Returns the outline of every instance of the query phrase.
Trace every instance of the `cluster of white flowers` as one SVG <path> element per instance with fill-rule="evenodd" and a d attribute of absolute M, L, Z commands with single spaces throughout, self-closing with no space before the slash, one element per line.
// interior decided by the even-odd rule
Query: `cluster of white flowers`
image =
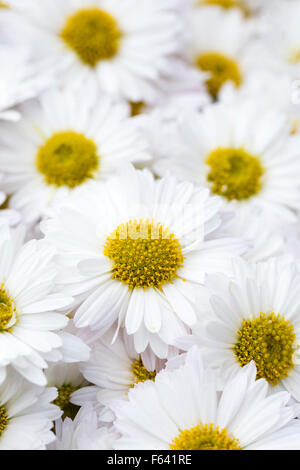
<path fill-rule="evenodd" d="M 118 450 L 122 449 L 183 450 L 300 449 L 300 0 L 3 0 L 0 9 L 0 450 Z"/>

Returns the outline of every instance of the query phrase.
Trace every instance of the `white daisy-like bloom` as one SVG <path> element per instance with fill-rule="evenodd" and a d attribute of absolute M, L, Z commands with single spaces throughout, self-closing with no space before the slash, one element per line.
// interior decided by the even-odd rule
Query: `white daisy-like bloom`
<path fill-rule="evenodd" d="M 203 282 L 206 273 L 217 271 L 226 272 L 231 269 L 231 259 L 247 250 L 248 245 L 243 240 L 219 236 L 221 221 L 219 212 L 222 202 L 219 198 L 211 197 L 207 189 L 194 187 L 189 183 L 179 183 L 175 178 L 168 176 L 157 182 L 148 170 L 138 171 L 128 164 L 121 169 L 119 174 L 104 184 L 96 184 L 82 190 L 52 209 L 52 217 L 40 224 L 47 240 L 58 249 L 62 266 L 60 281 L 64 292 L 76 297 L 79 306 L 74 316 L 75 325 L 105 332 L 117 321 L 118 328 L 125 327 L 128 334 L 134 336 L 134 345 L 137 353 L 143 353 L 149 344 L 157 357 L 164 358 L 168 356 L 168 345 L 172 345 L 173 340 L 195 323 L 196 319 L 193 305 L 195 285 Z"/>
<path fill-rule="evenodd" d="M 58 333 L 62 341 L 62 346 L 60 349 L 61 359 L 63 363 L 79 363 L 88 360 L 90 356 L 89 336 L 84 329 L 80 330 L 75 327 L 72 317 L 72 312 L 68 313 L 69 321 L 66 327 Z"/>
<path fill-rule="evenodd" d="M 211 98 L 206 89 L 205 82 L 207 76 L 198 70 L 179 60 L 176 69 L 176 77 L 161 82 L 155 102 L 149 103 L 140 102 L 136 103 L 129 103 L 130 111 L 141 134 L 146 141 L 150 153 L 153 158 L 158 158 L 168 152 L 170 143 L 169 142 L 173 140 L 174 122 L 184 109 L 200 110 L 211 102 Z M 151 167 L 152 160 L 149 164 Z"/>
<path fill-rule="evenodd" d="M 129 392 L 127 401 L 115 402 L 114 408 L 117 418 L 114 424 L 122 436 L 113 447 L 118 450 L 140 449 L 161 450 L 223 450 L 300 449 L 300 424 L 295 418 L 295 410 L 287 405 L 290 395 L 286 391 L 269 396 L 267 382 L 263 379 L 255 381 L 256 369 L 253 362 L 238 372 L 235 377 L 227 381 L 220 394 L 217 375 L 205 367 L 199 350 L 195 348 L 187 355 L 185 364 L 176 370 L 166 370 L 159 373 L 154 382 L 149 381 L 139 385 Z"/>
<path fill-rule="evenodd" d="M 227 202 L 237 201 L 243 206 L 251 204 L 259 207 L 267 212 L 288 220 L 295 220 L 294 211 L 299 209 L 300 197 L 298 177 L 300 169 L 300 153 L 299 136 L 291 134 L 292 125 L 289 119 L 276 108 L 272 109 L 247 101 L 230 105 L 216 103 L 207 107 L 200 113 L 188 111 L 176 125 L 178 138 L 171 143 L 168 154 L 154 162 L 154 171 L 161 176 L 170 170 L 180 178 L 210 187 L 212 192 L 219 195 Z"/>
<path fill-rule="evenodd" d="M 23 107 L 23 119 L 15 124 L 3 123 L 1 127 L 1 140 L 3 144 L 0 153 L 0 166 L 5 176 L 0 185 L 1 189 L 12 195 L 9 202 L 9 207 L 21 211 L 24 223 L 35 223 L 44 213 L 45 209 L 56 199 L 63 199 L 81 185 L 89 184 L 92 179 L 104 180 L 110 177 L 123 161 L 144 162 L 150 158 L 145 149 L 146 145 L 140 136 L 132 119 L 128 118 L 128 108 L 126 104 L 113 102 L 107 95 L 100 95 L 96 89 L 89 88 L 85 94 L 80 96 L 71 92 L 50 91 L 44 94 L 38 102 L 32 102 Z"/>
<path fill-rule="evenodd" d="M 207 74 L 206 86 L 213 99 L 217 99 L 223 85 L 229 82 L 233 83 L 236 89 L 242 88 L 247 81 L 263 64 L 261 41 L 259 44 L 259 53 L 256 39 L 260 34 L 260 24 L 253 19 L 249 20 L 245 19 L 242 12 L 236 9 L 229 10 L 207 7 L 192 9 L 187 16 L 187 28 L 189 34 L 186 40 L 186 56 L 188 60 L 202 71 Z"/>
<path fill-rule="evenodd" d="M 143 164 L 143 168 L 147 167 L 151 168 L 153 162 L 168 154 L 170 149 L 170 142 L 177 139 L 177 135 L 174 136 L 174 122 L 181 113 L 190 109 L 199 111 L 208 103 L 209 98 L 206 92 L 200 91 L 196 89 L 192 89 L 181 92 L 176 92 L 170 95 L 165 95 L 164 99 L 156 103 L 156 106 L 146 106 L 142 103 L 138 103 L 130 105 L 133 118 L 142 136 L 145 140 L 150 153 L 153 158 L 149 161 L 147 165 Z"/>
<path fill-rule="evenodd" d="M 258 262 L 266 260 L 269 258 L 281 255 L 286 254 L 285 231 L 282 226 L 282 221 L 265 210 L 262 210 L 258 207 L 250 205 L 246 206 L 241 206 L 234 201 L 230 206 L 233 211 L 233 215 L 224 221 L 224 235 L 238 237 L 248 240 L 252 247 L 242 256 L 246 259 Z M 292 223 L 288 225 L 290 231 L 295 232 L 295 224 Z"/>
<path fill-rule="evenodd" d="M 80 405 L 87 403 L 95 404 L 95 397 L 98 410 L 102 409 L 99 413 L 99 419 L 104 422 L 114 420 L 113 414 L 109 412 L 110 404 L 117 399 L 127 399 L 128 391 L 137 384 L 149 380 L 154 380 L 156 375 L 165 365 L 165 361 L 157 359 L 150 350 L 140 356 L 135 350 L 133 343 L 123 330 L 123 334 L 120 334 L 112 344 L 112 339 L 115 331 L 111 327 L 110 331 L 103 336 L 93 345 L 91 355 L 88 361 L 82 363 L 80 368 L 83 375 L 87 381 L 95 386 L 86 387 L 74 392 L 73 402 Z"/>
<path fill-rule="evenodd" d="M 224 376 L 233 374 L 252 360 L 256 363 L 257 371 L 257 378 L 264 378 L 269 382 L 271 392 L 279 388 L 288 390 L 296 400 L 300 401 L 300 363 L 299 358 L 300 336 L 300 278 L 295 265 L 287 257 L 269 259 L 268 261 L 257 264 L 240 260 L 234 262 L 234 274 L 232 278 L 218 274 L 207 276 L 206 286 L 209 292 L 209 302 L 199 308 L 199 321 L 193 329 L 192 342 L 200 345 L 207 362 L 210 366 L 221 368 Z"/>
<path fill-rule="evenodd" d="M 35 96 L 49 85 L 50 81 L 49 77 L 51 73 L 47 76 L 37 76 L 39 68 L 31 61 L 30 55 L 27 50 L 21 49 L 19 50 L 11 46 L 3 44 L 0 48 L 0 61 L 1 65 L 0 76 L 0 120 L 6 120 L 14 122 L 20 119 L 20 111 L 14 108 L 21 103 Z"/>
<path fill-rule="evenodd" d="M 86 404 L 81 408 L 73 421 L 69 418 L 57 420 L 55 423 L 56 441 L 48 446 L 48 450 L 112 450 L 114 443 L 119 436 L 117 432 L 110 427 L 100 426 L 98 420 L 97 413 L 91 405 Z"/>
<path fill-rule="evenodd" d="M 85 88 L 89 84 L 95 83 L 109 93 L 134 101 L 152 100 L 155 93 L 156 84 L 164 74 L 171 72 L 174 56 L 182 51 L 182 23 L 177 7 L 177 0 L 161 0 L 157 3 L 150 0 L 130 0 L 122 3 L 118 0 L 65 0 L 62 5 L 61 0 L 45 0 L 42 5 L 33 0 L 14 1 L 14 11 L 20 14 L 20 19 L 23 23 L 22 41 L 26 42 L 35 52 L 37 57 L 48 58 L 48 67 L 59 74 L 58 81 L 65 87 Z M 16 22 L 12 16 L 11 24 L 20 27 L 20 21 Z"/>
<path fill-rule="evenodd" d="M 32 385 L 11 371 L 5 382 L 0 387 L 0 450 L 45 450 L 47 445 L 54 441 L 55 436 L 52 431 L 53 421 L 59 419 L 61 412 L 59 408 L 52 403 L 58 392 L 53 388 L 45 388 Z"/>
<path fill-rule="evenodd" d="M 49 365 L 48 369 L 44 372 L 47 378 L 47 387 L 56 387 L 58 394 L 54 402 L 63 412 L 63 419 L 67 417 L 73 419 L 76 415 L 79 409 L 73 401 L 72 399 L 74 392 L 87 385 L 87 383 L 80 371 L 79 363 L 68 363 L 60 362 Z"/>
<path fill-rule="evenodd" d="M 55 251 L 44 242 L 33 240 L 23 244 L 25 229 L 20 225 L 15 229 L 9 229 L 7 225 L 1 224 L 0 231 L 0 372 L 0 384 L 6 377 L 6 370 L 9 365 L 26 379 L 38 385 L 46 385 L 46 378 L 42 370 L 47 367 L 47 361 L 54 361 L 61 360 L 63 356 L 59 349 L 64 345 L 59 333 L 69 322 L 64 310 L 72 303 L 72 297 L 58 293 L 55 287 L 55 279 L 58 273 L 56 265 L 53 260 Z M 76 342 L 77 349 L 81 347 L 81 343 Z M 85 354 L 85 345 L 82 350 Z"/>
<path fill-rule="evenodd" d="M 205 83 L 207 75 L 196 68 L 185 60 L 178 58 L 174 64 L 174 71 L 172 77 L 164 77 L 157 84 L 157 92 L 155 98 L 152 102 L 129 102 L 130 110 L 132 116 L 151 115 L 155 113 L 157 118 L 161 115 L 166 118 L 172 116 L 173 118 L 185 108 L 189 107 L 193 109 L 200 109 L 212 101 L 207 91 Z"/>
<path fill-rule="evenodd" d="M 266 109 L 278 109 L 278 111 L 285 114 L 292 124 L 292 133 L 297 133 L 300 129 L 300 81 L 296 74 L 283 73 L 283 72 L 275 74 L 271 67 L 268 67 L 263 70 L 257 71 L 256 75 L 252 75 L 244 86 L 238 90 L 229 82 L 223 86 L 222 90 L 219 95 L 219 99 L 224 103 L 228 103 L 230 105 L 244 101 L 250 101 L 255 102 Z"/>
<path fill-rule="evenodd" d="M 277 1 L 273 2 L 269 2 L 269 8 L 266 8 L 263 16 L 265 23 L 267 33 L 265 38 L 265 42 L 269 48 L 273 58 L 273 65 L 276 71 L 283 71 L 286 73 L 299 75 L 300 67 L 300 34 L 298 25 L 298 21 L 300 13 L 300 5 L 298 1 Z"/>

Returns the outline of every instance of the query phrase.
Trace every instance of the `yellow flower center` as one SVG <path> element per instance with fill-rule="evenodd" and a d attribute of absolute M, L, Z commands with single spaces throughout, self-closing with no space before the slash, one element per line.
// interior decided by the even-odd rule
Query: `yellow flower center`
<path fill-rule="evenodd" d="M 291 124 L 291 135 L 295 135 L 298 134 L 299 130 L 299 124 L 300 124 L 298 119 L 294 118 L 296 119 L 292 119 Z"/>
<path fill-rule="evenodd" d="M 0 210 L 3 210 L 8 209 L 9 205 L 10 196 L 7 196 L 6 200 L 4 201 L 0 207 Z"/>
<path fill-rule="evenodd" d="M 300 59 L 300 47 L 298 48 L 294 48 L 290 50 L 287 54 L 287 61 L 291 64 L 295 65 L 299 63 Z"/>
<path fill-rule="evenodd" d="M 213 192 L 230 200 L 245 200 L 257 194 L 262 189 L 262 183 L 261 181 L 264 170 L 258 157 L 248 154 L 244 149 L 226 148 L 219 148 L 210 153 L 206 160 L 206 164 L 211 168 L 207 176 L 207 180 L 211 183 L 211 188 Z"/>
<path fill-rule="evenodd" d="M 218 6 L 225 9 L 237 8 L 241 10 L 245 16 L 249 16 L 249 10 L 247 6 L 241 1 L 237 0 L 199 0 L 198 5 L 205 5 Z"/>
<path fill-rule="evenodd" d="M 97 154 L 97 148 L 94 142 L 83 135 L 72 131 L 66 131 L 57 133 L 47 140 L 45 144 L 39 149 L 36 159 L 36 165 L 39 171 L 44 177 L 47 184 L 54 185 L 58 187 L 63 186 L 67 186 L 73 188 L 83 183 L 87 180 L 93 177 L 99 166 L 99 157 Z"/>
<path fill-rule="evenodd" d="M 58 394 L 57 398 L 52 402 L 57 406 L 64 412 L 62 418 L 63 420 L 67 417 L 74 419 L 80 407 L 77 406 L 71 403 L 70 402 L 71 394 L 76 391 L 79 387 L 74 386 L 71 384 L 63 384 L 62 386 L 58 388 Z"/>
<path fill-rule="evenodd" d="M 137 288 L 147 288 L 149 287 L 161 289 L 162 285 L 172 282 L 177 276 L 177 270 L 183 266 L 183 257 L 180 244 L 174 234 L 170 234 L 168 230 L 163 228 L 161 224 L 152 224 L 142 219 L 138 221 L 135 220 L 121 225 L 107 238 L 104 251 L 104 254 L 114 262 L 112 270 L 112 278 L 120 281 L 128 285 L 130 289 Z"/>
<path fill-rule="evenodd" d="M 2 283 L 0 287 L 0 333 L 6 331 L 9 327 L 10 322 L 17 316 L 16 308 L 13 301 L 4 288 Z"/>
<path fill-rule="evenodd" d="M 241 366 L 248 364 L 253 359 L 257 368 L 257 379 L 264 378 L 272 385 L 277 385 L 281 379 L 286 378 L 293 367 L 293 357 L 295 349 L 295 335 L 293 326 L 289 322 L 279 315 L 261 313 L 260 316 L 252 320 L 244 320 L 240 329 L 237 334 L 237 341 L 233 348 L 235 355 Z"/>
<path fill-rule="evenodd" d="M 68 46 L 76 53 L 83 63 L 91 67 L 95 67 L 100 61 L 112 59 L 119 52 L 121 34 L 119 27 L 115 19 L 108 13 L 98 8 L 88 8 L 78 11 L 68 19 L 61 33 L 61 37 Z"/>
<path fill-rule="evenodd" d="M 215 427 L 211 422 L 210 424 L 198 425 L 192 428 L 181 431 L 179 435 L 174 439 L 170 445 L 170 450 L 241 450 L 239 440 L 234 438 L 229 435 L 226 429 L 219 430 L 219 427 Z"/>
<path fill-rule="evenodd" d="M 8 419 L 5 408 L 4 407 L 0 407 L 0 438 L 8 423 Z"/>
<path fill-rule="evenodd" d="M 196 59 L 196 64 L 202 71 L 210 73 L 210 77 L 207 79 L 206 84 L 209 92 L 212 98 L 216 99 L 222 87 L 226 82 L 231 81 L 238 87 L 242 84 L 242 75 L 238 64 L 232 59 L 216 52 L 209 52 L 199 55 Z"/>
<path fill-rule="evenodd" d="M 148 371 L 144 365 L 142 359 L 137 360 L 133 361 L 131 368 L 133 373 L 135 377 L 135 383 L 145 382 L 145 381 L 149 380 L 154 381 L 156 376 L 156 372 L 154 371 Z"/>
<path fill-rule="evenodd" d="M 145 103 L 143 102 L 130 102 L 131 114 L 132 117 L 142 114 L 145 108 Z"/>

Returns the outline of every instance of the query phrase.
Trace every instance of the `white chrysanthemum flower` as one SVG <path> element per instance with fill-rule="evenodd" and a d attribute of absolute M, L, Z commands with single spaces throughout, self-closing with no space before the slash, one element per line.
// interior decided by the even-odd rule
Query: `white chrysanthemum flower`
<path fill-rule="evenodd" d="M 42 5 L 33 0 L 22 0 L 22 2 L 16 1 L 14 7 L 23 21 L 24 33 L 22 40 L 26 41 L 40 58 L 48 57 L 48 67 L 59 74 L 58 80 L 65 87 L 86 88 L 87 84 L 96 83 L 107 92 L 134 101 L 152 100 L 158 80 L 166 74 L 171 74 L 173 56 L 181 51 L 182 45 L 181 19 L 176 9 L 177 0 L 162 0 L 154 2 L 150 0 L 130 0 L 122 3 L 118 0 L 63 0 L 45 0 Z M 20 21 L 15 24 L 20 28 Z M 12 28 L 14 22 L 12 17 Z"/>
<path fill-rule="evenodd" d="M 62 341 L 62 346 L 60 349 L 61 358 L 62 362 L 67 363 L 77 363 L 88 360 L 90 354 L 89 337 L 86 333 L 85 329 L 80 330 L 76 328 L 74 324 L 73 319 L 70 318 L 67 326 L 62 330 L 58 333 Z M 72 312 L 67 315 L 71 318 Z"/>
<path fill-rule="evenodd" d="M 250 101 L 265 109 L 278 109 L 279 113 L 284 113 L 291 123 L 292 127 L 291 132 L 294 134 L 298 133 L 300 129 L 300 80 L 291 74 L 283 73 L 279 73 L 275 74 L 269 67 L 264 70 L 260 70 L 248 80 L 244 87 L 237 91 L 234 86 L 228 83 L 223 88 L 219 95 L 220 102 L 231 105 L 234 103 L 238 104 L 246 101 Z"/>
<path fill-rule="evenodd" d="M 83 189 L 61 203 L 53 212 L 53 216 L 42 224 L 42 229 L 50 243 L 58 248 L 61 262 L 68 271 L 62 270 L 60 279 L 64 293 L 74 294 L 81 304 L 75 313 L 74 320 L 76 326 L 107 331 L 117 319 L 119 328 L 125 326 L 127 333 L 134 336 L 134 343 L 137 353 L 143 353 L 149 344 L 156 355 L 163 358 L 168 356 L 168 345 L 196 321 L 193 303 L 195 284 L 202 283 L 207 272 L 231 270 L 231 258 L 247 250 L 247 243 L 239 239 L 219 237 L 219 230 L 221 222 L 219 211 L 222 201 L 218 198 L 210 197 L 207 189 L 195 188 L 189 183 L 179 183 L 171 175 L 157 182 L 148 170 L 136 171 L 131 165 L 126 165 L 119 174 L 104 184 L 97 184 Z"/>
<path fill-rule="evenodd" d="M 53 421 L 58 419 L 62 413 L 52 402 L 58 394 L 54 388 L 43 388 L 30 384 L 17 375 L 11 370 L 6 380 L 0 387 L 0 450 L 45 450 L 47 445 L 54 441 L 55 436 L 51 430 L 53 426 Z"/>
<path fill-rule="evenodd" d="M 275 217 L 267 211 L 251 205 L 241 206 L 234 200 L 229 207 L 234 211 L 231 217 L 224 221 L 224 235 L 242 238 L 249 241 L 251 248 L 244 254 L 244 258 L 254 261 L 263 261 L 276 256 L 286 254 L 285 233 L 282 226 L 282 221 Z M 294 224 L 289 224 L 289 229 L 294 231 Z"/>
<path fill-rule="evenodd" d="M 145 143 L 141 138 L 132 119 L 128 119 L 128 109 L 125 104 L 112 102 L 109 97 L 89 88 L 87 93 L 81 98 L 74 93 L 54 91 L 49 92 L 42 96 L 38 103 L 32 102 L 24 106 L 23 119 L 15 125 L 4 123 L 1 128 L 1 139 L 3 143 L 0 153 L 0 166 L 5 176 L 0 188 L 12 195 L 8 206 L 22 212 L 24 222 L 31 223 L 37 220 L 54 199 L 61 198 L 63 199 L 79 186 L 87 184 L 93 179 L 108 179 L 123 161 L 142 162 L 151 158 L 145 151 Z"/>
<path fill-rule="evenodd" d="M 16 229 L 10 229 L 5 225 L 1 225 L 0 236 L 0 373 L 0 383 L 6 378 L 6 369 L 9 365 L 25 378 L 38 385 L 46 385 L 46 379 L 42 369 L 47 367 L 47 361 L 56 361 L 62 359 L 61 349 L 64 340 L 58 335 L 59 331 L 67 325 L 68 319 L 65 314 L 59 312 L 70 305 L 73 298 L 59 293 L 55 290 L 55 279 L 57 275 L 57 267 L 53 260 L 54 250 L 43 241 L 32 240 L 23 245 L 25 232 L 21 226 Z M 76 342 L 77 347 L 81 346 Z M 82 350 L 85 352 L 85 345 Z"/>
<path fill-rule="evenodd" d="M 187 16 L 187 28 L 189 35 L 186 41 L 186 55 L 190 62 L 207 74 L 206 84 L 209 92 L 213 99 L 217 98 L 222 88 L 227 82 L 231 82 L 238 89 L 244 85 L 252 74 L 262 65 L 262 58 L 257 53 L 256 37 L 259 32 L 259 26 L 255 20 L 245 20 L 242 13 L 238 10 L 234 9 L 229 12 L 222 9 L 206 7 L 206 8 L 193 9 Z M 262 53 L 261 47 L 258 52 Z"/>
<path fill-rule="evenodd" d="M 87 383 L 80 371 L 79 364 L 77 363 L 68 363 L 60 362 L 58 363 L 51 364 L 45 372 L 47 379 L 47 385 L 51 387 L 56 387 L 58 395 L 54 401 L 54 404 L 58 406 L 63 412 L 63 419 L 67 417 L 73 419 L 76 415 L 79 409 L 72 399 L 74 392 L 87 385 Z"/>
<path fill-rule="evenodd" d="M 144 115 L 148 116 L 155 114 L 157 119 L 161 115 L 165 118 L 176 117 L 178 113 L 182 112 L 182 108 L 200 109 L 212 101 L 207 91 L 205 83 L 206 78 L 206 74 L 180 58 L 174 64 L 174 71 L 172 77 L 167 77 L 161 80 L 157 85 L 157 92 L 155 98 L 152 102 L 129 102 L 132 117 Z"/>
<path fill-rule="evenodd" d="M 108 96 L 101 95 L 89 88 L 89 93 L 82 99 L 72 93 L 52 91 L 41 97 L 39 103 L 30 103 L 24 108 L 23 119 L 17 124 L 3 124 L 1 129 L 3 145 L 0 152 L 0 166 L 5 176 L 0 187 L 12 195 L 8 207 L 22 211 L 24 222 L 30 223 L 35 222 L 55 199 L 66 197 L 79 186 L 87 184 L 93 179 L 108 179 L 123 161 L 142 162 L 151 158 L 145 151 L 145 143 L 140 137 L 133 120 L 128 118 L 128 109 L 125 104 L 112 102 Z"/>
<path fill-rule="evenodd" d="M 274 64 L 277 70 L 282 70 L 286 73 L 299 75 L 300 67 L 300 36 L 299 25 L 300 5 L 298 1 L 277 1 L 268 3 L 270 7 L 265 10 L 263 17 L 265 22 L 267 33 L 264 40 L 268 46 L 272 55 Z"/>
<path fill-rule="evenodd" d="M 69 418 L 67 418 L 63 421 L 58 419 L 55 423 L 56 438 L 55 442 L 48 446 L 48 450 L 112 450 L 114 442 L 119 436 L 112 428 L 99 426 L 97 414 L 91 405 L 86 405 L 81 408 L 73 421 Z"/>
<path fill-rule="evenodd" d="M 299 360 L 300 334 L 300 278 L 295 266 L 289 262 L 288 258 L 273 258 L 264 263 L 255 264 L 243 261 L 235 262 L 235 270 L 233 279 L 217 274 L 206 277 L 210 300 L 204 312 L 204 305 L 199 308 L 201 314 L 198 323 L 193 329 L 193 341 L 200 345 L 207 361 L 212 366 L 221 368 L 224 376 L 233 373 L 253 360 L 257 368 L 257 378 L 265 378 L 272 387 L 279 386 L 288 390 L 296 400 L 300 401 L 300 364 Z"/>
<path fill-rule="evenodd" d="M 157 373 L 164 367 L 165 361 L 159 360 L 150 352 L 141 356 L 135 352 L 134 346 L 125 332 L 121 335 L 112 343 L 113 333 L 113 328 L 93 344 L 91 355 L 88 361 L 81 363 L 81 371 L 86 380 L 90 383 L 96 385 L 96 388 L 88 387 L 82 388 L 74 393 L 74 398 L 73 402 L 77 404 L 90 403 L 95 405 L 95 396 L 98 410 L 104 407 L 99 414 L 99 418 L 103 421 L 111 421 L 114 417 L 109 412 L 110 404 L 117 399 L 126 399 L 129 391 L 133 387 L 138 383 L 148 380 L 154 380 Z M 143 360 L 143 356 L 146 360 L 146 366 Z"/>
<path fill-rule="evenodd" d="M 170 146 L 170 141 L 173 141 L 174 122 L 182 113 L 185 109 L 200 110 L 212 101 L 207 91 L 201 72 L 194 68 L 189 67 L 185 64 L 179 62 L 176 68 L 178 75 L 175 80 L 169 80 L 162 84 L 160 92 L 155 102 L 148 104 L 142 102 L 136 103 L 130 103 L 130 111 L 141 134 L 146 141 L 149 150 L 152 157 L 157 158 L 163 154 L 168 153 Z"/>
<path fill-rule="evenodd" d="M 6 45 L 2 44 L 0 48 L 0 61 L 1 65 L 0 76 L 0 120 L 16 121 L 20 119 L 20 114 L 19 110 L 13 108 L 23 102 L 36 96 L 42 90 L 49 85 L 50 79 L 46 77 L 37 77 L 38 71 L 38 67 L 33 64 L 28 52 L 23 49 L 19 50 L 11 45 Z"/>
<path fill-rule="evenodd" d="M 300 423 L 292 418 L 296 417 L 293 408 L 286 405 L 290 396 L 286 391 L 269 396 L 266 380 L 255 380 L 256 370 L 253 362 L 240 371 L 236 376 L 227 382 L 220 393 L 216 374 L 204 368 L 199 349 L 194 349 L 187 355 L 185 364 L 176 370 L 166 370 L 159 373 L 154 382 L 149 381 L 139 385 L 129 392 L 128 401 L 119 401 L 114 404 L 114 410 L 117 416 L 115 426 L 122 436 L 114 445 L 114 449 L 187 450 L 221 450 L 300 449 Z"/>
<path fill-rule="evenodd" d="M 230 106 L 218 103 L 205 108 L 202 113 L 189 112 L 183 116 L 180 123 L 176 126 L 178 138 L 170 146 L 169 153 L 154 163 L 154 169 L 160 176 L 171 170 L 180 178 L 211 187 L 212 192 L 221 196 L 228 201 L 238 200 L 242 205 L 252 204 L 278 216 L 292 220 L 296 219 L 293 210 L 298 210 L 300 202 L 300 195 L 298 177 L 300 169 L 300 153 L 299 136 L 291 135 L 291 124 L 287 117 L 276 109 L 267 109 L 247 101 Z"/>

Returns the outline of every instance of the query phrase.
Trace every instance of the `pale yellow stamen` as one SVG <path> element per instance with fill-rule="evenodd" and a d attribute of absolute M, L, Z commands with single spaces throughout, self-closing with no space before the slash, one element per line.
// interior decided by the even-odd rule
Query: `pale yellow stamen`
<path fill-rule="evenodd" d="M 58 397 L 52 402 L 57 406 L 64 412 L 62 418 L 64 419 L 67 417 L 74 419 L 79 409 L 79 407 L 71 403 L 70 401 L 72 393 L 76 391 L 79 387 L 74 386 L 71 384 L 63 384 L 62 386 L 58 387 Z"/>
<path fill-rule="evenodd" d="M 217 6 L 226 9 L 239 8 L 237 9 L 241 10 L 245 17 L 249 17 L 250 13 L 248 6 L 242 1 L 244 0 L 198 0 L 198 5 L 201 6 L 209 5 L 213 6 Z"/>
<path fill-rule="evenodd" d="M 206 164 L 210 167 L 207 177 L 208 182 L 211 183 L 211 189 L 214 193 L 224 197 L 229 200 L 246 200 L 260 192 L 262 186 L 262 178 L 264 170 L 260 161 L 259 157 L 247 153 L 244 149 L 226 148 L 218 148 L 209 154 L 206 160 Z"/>
<path fill-rule="evenodd" d="M 87 138 L 82 134 L 70 130 L 65 132 L 59 132 L 50 137 L 46 142 L 39 150 L 36 159 L 36 164 L 37 168 L 44 178 L 47 184 L 57 186 L 66 186 L 73 188 L 83 183 L 89 179 L 93 178 L 99 166 L 99 162 L 100 158 L 97 154 L 97 147 L 93 140 Z"/>
<path fill-rule="evenodd" d="M 7 413 L 4 407 L 0 407 L 0 437 L 5 430 L 9 420 L 7 414 Z"/>
<path fill-rule="evenodd" d="M 68 19 L 60 35 L 65 44 L 73 50 L 83 63 L 91 67 L 95 67 L 100 61 L 113 59 L 118 53 L 120 46 L 120 42 L 122 34 L 116 21 L 110 14 L 105 11 L 98 8 L 86 8 L 78 11 Z"/>
<path fill-rule="evenodd" d="M 9 295 L 3 284 L 0 287 L 0 333 L 8 330 L 10 325 L 15 318 L 16 318 L 17 314 L 16 308 L 12 299 Z"/>
<path fill-rule="evenodd" d="M 210 424 L 198 425 L 192 428 L 181 431 L 179 435 L 174 439 L 170 445 L 170 450 L 241 450 L 239 440 L 229 435 L 228 431 L 225 429 L 220 430 L 219 428 L 214 426 L 211 422 Z"/>
<path fill-rule="evenodd" d="M 288 62 L 289 62 L 294 65 L 298 64 L 300 61 L 300 46 L 299 49 L 295 49 L 291 51 L 288 55 Z"/>
<path fill-rule="evenodd" d="M 117 227 L 117 229 L 108 237 L 105 245 L 104 254 L 114 262 L 112 273 L 112 278 L 117 279 L 127 285 L 130 289 L 137 288 L 146 288 L 150 287 L 160 289 L 165 284 L 170 283 L 177 278 L 177 270 L 183 266 L 183 257 L 180 244 L 174 234 L 170 234 L 161 224 L 155 224 L 143 219 L 136 221 L 130 221 Z"/>
<path fill-rule="evenodd" d="M 242 367 L 247 364 L 252 360 L 254 361 L 257 369 L 257 378 L 264 378 L 272 385 L 277 385 L 282 379 L 287 377 L 294 366 L 293 359 L 294 353 L 296 349 L 295 343 L 296 337 L 294 331 L 293 325 L 279 315 L 261 313 L 260 316 L 252 320 L 244 320 L 237 334 L 237 341 L 233 348 L 235 356 Z"/>
<path fill-rule="evenodd" d="M 292 122 L 291 135 L 296 135 L 299 131 L 299 124 L 300 124 L 298 119 L 293 119 Z"/>
<path fill-rule="evenodd" d="M 220 91 L 224 84 L 229 81 L 233 82 L 236 87 L 240 86 L 242 82 L 242 74 L 239 66 L 237 62 L 233 59 L 229 57 L 223 55 L 217 52 L 208 52 L 199 55 L 196 59 L 196 64 L 200 70 L 210 73 L 210 77 L 207 79 L 206 84 L 209 92 L 211 96 L 215 99 L 217 98 Z"/>
<path fill-rule="evenodd" d="M 148 371 L 144 365 L 142 359 L 137 360 L 133 361 L 131 368 L 135 378 L 135 383 L 145 382 L 145 381 L 149 380 L 154 381 L 156 376 L 156 372 L 154 371 Z"/>

